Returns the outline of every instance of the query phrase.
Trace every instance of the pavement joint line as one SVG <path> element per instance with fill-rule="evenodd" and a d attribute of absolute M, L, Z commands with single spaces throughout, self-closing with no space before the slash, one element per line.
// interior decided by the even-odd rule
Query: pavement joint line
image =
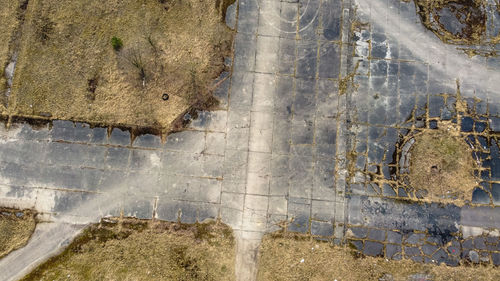
<path fill-rule="evenodd" d="M 49 190 L 67 192 L 78 193 L 97 194 L 105 194 L 105 192 L 95 191 L 91 191 L 78 189 L 74 189 L 61 187 L 33 186 L 23 185 L 15 185 L 17 186 L 10 185 L 0 184 L 0 187 L 16 187 L 32 189 L 37 190 Z"/>

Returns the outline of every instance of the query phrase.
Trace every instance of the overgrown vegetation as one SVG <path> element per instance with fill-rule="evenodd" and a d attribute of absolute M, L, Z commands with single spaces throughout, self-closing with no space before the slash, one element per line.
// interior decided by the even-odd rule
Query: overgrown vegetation
<path fill-rule="evenodd" d="M 455 280 L 500 280 L 500 268 L 491 266 L 449 267 L 445 265 L 424 264 L 406 260 L 399 261 L 387 260 L 383 258 L 365 257 L 346 246 L 335 246 L 328 242 L 318 241 L 309 236 L 300 234 L 291 234 L 276 233 L 266 235 L 263 240 L 259 251 L 258 272 L 258 281 L 276 281 L 281 280 L 285 281 L 302 280 L 318 281 L 329 280 L 433 280 L 437 281 L 454 279 Z"/>
<path fill-rule="evenodd" d="M 234 280 L 235 244 L 231 228 L 219 222 L 188 224 L 173 223 L 157 221 L 148 221 L 133 219 L 107 219 L 98 224 L 91 226 L 75 239 L 62 254 L 51 259 L 37 268 L 22 280 L 67 280 L 70 276 L 70 280 L 206 280 Z"/>
<path fill-rule="evenodd" d="M 0 259 L 12 251 L 22 247 L 27 243 L 33 232 L 36 226 L 35 213 L 30 210 L 19 210 L 3 208 L 0 208 Z"/>
<path fill-rule="evenodd" d="M 111 1 L 85 0 L 81 1 L 63 0 L 31 0 L 27 6 L 20 42 L 19 58 L 9 103 L 8 116 L 37 117 L 83 121 L 95 124 L 146 127 L 170 131 L 173 121 L 195 104 L 201 104 L 210 97 L 214 79 L 224 70 L 223 57 L 230 55 L 233 33 L 224 23 L 222 16 L 231 0 L 185 1 L 172 0 L 158 1 L 140 0 Z M 166 91 L 170 96 L 168 102 L 159 102 Z"/>

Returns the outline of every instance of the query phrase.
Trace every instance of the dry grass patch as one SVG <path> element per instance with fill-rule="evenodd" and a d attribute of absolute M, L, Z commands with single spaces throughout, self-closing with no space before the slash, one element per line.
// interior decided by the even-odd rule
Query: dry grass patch
<path fill-rule="evenodd" d="M 9 0 L 0 0 L 0 17 L 1 21 L 0 26 L 0 113 L 5 113 L 6 109 L 7 101 L 6 91 L 8 87 L 4 71 L 13 55 L 11 46 L 12 40 L 20 22 L 20 17 L 19 13 L 20 5 L 25 1 Z"/>
<path fill-rule="evenodd" d="M 191 225 L 154 221 L 145 221 L 133 219 L 117 219 L 90 226 L 61 254 L 51 259 L 26 276 L 23 280 L 76 280 L 194 280 L 234 280 L 235 244 L 231 229 L 227 226 L 218 222 Z"/>
<path fill-rule="evenodd" d="M 0 259 L 12 251 L 23 247 L 28 241 L 35 229 L 36 224 L 34 211 L 26 210 L 21 211 L 12 209 L 0 208 Z"/>
<path fill-rule="evenodd" d="M 259 268 L 257 281 L 277 281 L 308 280 L 312 281 L 335 280 L 428 280 L 426 279 L 408 279 L 412 277 L 422 277 L 427 276 L 436 281 L 453 279 L 458 280 L 500 280 L 500 269 L 496 267 L 482 266 L 471 266 L 449 267 L 445 265 L 422 264 L 407 260 L 397 261 L 389 261 L 383 258 L 363 257 L 347 247 L 334 246 L 330 243 L 315 240 L 308 236 L 297 234 L 290 234 L 284 235 L 280 233 L 265 236 L 260 247 L 259 258 Z"/>
<path fill-rule="evenodd" d="M 441 201 L 445 198 L 453 198 L 462 200 L 471 200 L 473 189 L 478 185 L 477 180 L 474 176 L 474 170 L 477 169 L 477 165 L 472 156 L 472 151 L 470 147 L 458 132 L 458 127 L 453 124 L 448 124 L 441 122 L 438 130 L 427 130 L 414 135 L 415 142 L 410 149 L 410 165 L 409 178 L 411 186 L 418 190 L 424 190 L 428 193 L 424 196 L 430 200 Z"/>
<path fill-rule="evenodd" d="M 9 109 L 11 115 L 82 121 L 99 124 L 150 127 L 168 130 L 175 119 L 193 105 L 208 99 L 213 81 L 224 68 L 223 57 L 230 53 L 233 33 L 223 22 L 224 12 L 230 0 L 201 0 L 112 0 L 108 1 L 88 0 L 30 0 L 27 10 L 18 62 Z M 162 98 L 166 92 L 170 98 L 165 102 Z"/>

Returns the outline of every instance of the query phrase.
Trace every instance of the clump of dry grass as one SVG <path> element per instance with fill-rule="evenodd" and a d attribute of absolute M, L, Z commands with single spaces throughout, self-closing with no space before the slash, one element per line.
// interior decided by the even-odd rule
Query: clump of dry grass
<path fill-rule="evenodd" d="M 437 130 L 427 130 L 415 135 L 415 141 L 410 150 L 410 167 L 409 177 L 410 183 L 415 189 L 427 191 L 426 199 L 439 201 L 445 198 L 455 198 L 463 200 L 470 200 L 472 196 L 472 191 L 478 185 L 477 180 L 474 176 L 474 170 L 477 169 L 477 165 L 472 156 L 472 150 L 462 137 L 457 132 L 456 125 L 452 124 L 447 125 L 442 122 Z"/>
<path fill-rule="evenodd" d="M 65 280 L 70 276 L 72 280 L 234 280 L 235 244 L 231 229 L 222 223 L 216 222 L 189 225 L 156 221 L 144 221 L 133 219 L 115 219 L 112 223 L 104 221 L 99 224 L 90 226 L 60 255 L 51 259 L 26 276 L 23 280 Z"/>
<path fill-rule="evenodd" d="M 390 261 L 383 258 L 365 257 L 358 254 L 348 247 L 335 246 L 327 242 L 315 240 L 309 236 L 298 234 L 286 234 L 277 233 L 266 235 L 263 240 L 259 251 L 258 272 L 258 281 L 279 281 L 308 280 L 312 281 L 329 280 L 409 280 L 410 276 L 418 274 L 429 276 L 433 280 L 448 280 L 452 277 L 456 280 L 500 280 L 500 268 L 487 266 L 467 267 L 463 266 L 451 267 L 444 265 L 422 264 L 407 260 L 397 261 Z"/>
<path fill-rule="evenodd" d="M 232 33 L 222 20 L 223 8 L 228 1 L 212 0 L 205 1 L 193 0 L 141 0 L 109 1 L 87 0 L 78 1 L 66 0 L 30 0 L 22 33 L 21 46 L 8 113 L 17 116 L 28 116 L 91 122 L 96 124 L 152 127 L 167 130 L 175 119 L 194 104 L 209 98 L 212 81 L 224 68 L 223 57 L 231 52 Z M 121 48 L 113 48 L 112 38 L 119 38 L 123 44 Z M 170 97 L 168 101 L 161 100 L 164 93 L 168 93 Z"/>
<path fill-rule="evenodd" d="M 35 229 L 36 224 L 34 211 L 26 210 L 21 211 L 12 209 L 0 208 L 0 259 L 12 251 L 22 247 L 27 243 L 32 234 Z"/>

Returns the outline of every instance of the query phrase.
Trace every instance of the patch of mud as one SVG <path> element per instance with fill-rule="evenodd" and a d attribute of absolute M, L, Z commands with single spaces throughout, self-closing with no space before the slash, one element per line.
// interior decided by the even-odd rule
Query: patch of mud
<path fill-rule="evenodd" d="M 31 210 L 19 210 L 7 208 L 0 208 L 0 259 L 11 252 L 24 246 L 28 241 L 35 229 L 36 223 L 35 212 Z"/>
<path fill-rule="evenodd" d="M 231 228 L 219 222 L 188 224 L 174 223 L 152 220 L 141 220 L 129 218 L 107 218 L 83 231 L 60 255 L 52 258 L 27 275 L 23 280 L 56 280 L 69 278 L 75 280 L 234 280 L 235 242 Z"/>

